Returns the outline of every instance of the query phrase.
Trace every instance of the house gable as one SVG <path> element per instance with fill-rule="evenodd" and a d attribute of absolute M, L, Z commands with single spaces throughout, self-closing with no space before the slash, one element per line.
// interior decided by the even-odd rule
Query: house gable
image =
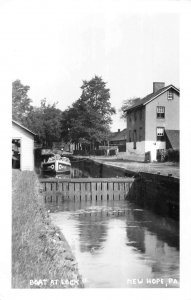
<path fill-rule="evenodd" d="M 12 120 L 12 124 L 15 125 L 26 132 L 34 136 L 36 136 L 36 134 L 21 124 L 17 122 L 14 120 Z"/>
<path fill-rule="evenodd" d="M 179 130 L 179 95 L 175 94 L 173 100 L 168 100 L 167 95 L 167 91 L 166 91 L 145 105 L 145 140 L 155 142 L 157 139 L 157 128 L 163 128 L 166 130 Z M 162 108 L 164 108 L 164 118 L 157 118 L 157 107 Z"/>
<path fill-rule="evenodd" d="M 179 96 L 179 89 L 172 85 L 168 85 L 170 86 L 167 86 L 161 89 L 154 93 L 152 93 L 143 98 L 139 101 L 136 101 L 136 103 L 130 107 L 124 110 L 124 111 L 128 113 L 129 112 L 135 109 L 142 108 L 140 107 L 144 106 L 154 100 L 158 97 L 165 93 L 171 89 L 174 90 Z"/>

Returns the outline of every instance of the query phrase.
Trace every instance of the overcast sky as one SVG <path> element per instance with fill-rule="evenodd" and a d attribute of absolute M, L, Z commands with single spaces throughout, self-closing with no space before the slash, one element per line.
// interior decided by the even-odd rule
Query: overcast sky
<path fill-rule="evenodd" d="M 86 1 L 48 1 L 40 0 L 36 1 L 8 0 L 3 8 L 5 20 L 12 20 L 7 26 L 4 39 L 12 41 L 10 52 L 13 59 L 10 60 L 12 81 L 19 78 L 22 83 L 31 86 L 29 95 L 33 101 L 33 105 L 39 105 L 42 98 L 47 98 L 48 103 L 59 102 L 58 107 L 63 110 L 80 97 L 82 80 L 89 80 L 95 75 L 101 76 L 110 89 L 112 105 L 119 109 L 123 100 L 133 97 L 142 97 L 151 92 L 153 81 L 164 81 L 167 85 L 171 83 L 179 88 L 179 20 L 177 14 L 166 12 L 147 12 L 120 10 L 111 9 L 107 6 L 98 6 L 94 9 L 85 9 Z M 112 131 L 125 128 L 125 123 L 121 121 L 118 113 L 113 119 Z"/>

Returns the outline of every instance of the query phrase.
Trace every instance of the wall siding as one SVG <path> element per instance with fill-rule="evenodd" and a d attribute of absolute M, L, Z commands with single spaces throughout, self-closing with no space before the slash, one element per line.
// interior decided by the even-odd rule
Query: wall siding
<path fill-rule="evenodd" d="M 174 130 L 179 130 L 179 97 L 174 91 L 174 99 L 172 100 L 168 100 L 167 97 L 167 92 L 165 92 L 165 93 L 158 97 L 157 98 L 146 105 L 146 120 L 145 125 L 146 131 L 146 135 L 145 137 L 147 141 L 156 141 L 156 127 L 165 127 L 165 129 Z M 156 116 L 156 107 L 158 106 L 165 106 L 165 119 L 157 119 Z"/>
<path fill-rule="evenodd" d="M 18 126 L 14 124 L 12 126 L 12 139 L 21 139 L 21 170 L 30 170 L 30 171 L 34 170 L 34 136 L 21 128 Z"/>
<path fill-rule="evenodd" d="M 144 141 L 145 139 L 145 108 L 143 107 L 136 110 L 137 118 L 135 122 L 134 115 L 134 111 L 128 113 L 127 116 L 127 131 L 128 129 L 127 136 L 127 142 L 130 142 L 129 137 L 129 131 L 131 131 L 131 135 L 133 138 L 133 131 L 136 130 L 137 134 L 137 138 L 139 142 L 139 137 L 140 127 L 142 127 L 142 139 L 140 140 Z M 142 110 L 142 119 L 140 119 L 140 110 Z M 131 117 L 131 122 L 130 120 Z"/>
<path fill-rule="evenodd" d="M 151 161 L 156 160 L 157 149 L 166 149 L 166 142 L 157 141 L 156 132 L 156 127 L 165 127 L 165 129 L 179 130 L 179 95 L 173 90 L 173 100 L 167 100 L 167 92 L 159 96 L 155 99 L 146 105 L 142 110 L 142 118 L 140 121 L 139 113 L 139 109 L 137 109 L 137 121 L 134 120 L 134 111 L 127 113 L 127 127 L 128 131 L 127 136 L 127 140 L 126 149 L 127 147 L 126 155 L 129 159 L 133 159 L 138 161 L 142 160 L 145 153 L 149 151 L 151 152 Z M 156 114 L 156 106 L 165 106 L 165 119 L 157 119 Z M 133 149 L 133 139 L 130 143 L 129 136 L 129 131 L 131 131 L 131 137 L 133 138 L 133 132 L 135 129 L 137 132 L 137 149 Z M 139 142 L 139 131 L 141 126 L 142 128 L 142 138 Z M 129 121 L 131 116 L 131 122 Z"/>

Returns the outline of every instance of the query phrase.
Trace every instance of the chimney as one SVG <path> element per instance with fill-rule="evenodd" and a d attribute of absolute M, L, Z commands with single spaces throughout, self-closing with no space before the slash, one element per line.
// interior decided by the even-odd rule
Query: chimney
<path fill-rule="evenodd" d="M 120 131 L 120 129 L 118 129 L 118 134 Z"/>
<path fill-rule="evenodd" d="M 155 93 L 159 90 L 165 87 L 165 83 L 163 82 L 153 82 L 153 93 Z"/>

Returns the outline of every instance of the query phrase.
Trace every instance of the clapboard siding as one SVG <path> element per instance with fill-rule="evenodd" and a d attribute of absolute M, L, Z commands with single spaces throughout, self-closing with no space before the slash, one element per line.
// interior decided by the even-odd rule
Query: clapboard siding
<path fill-rule="evenodd" d="M 25 130 L 21 127 L 12 123 L 12 139 L 20 139 L 21 141 L 21 170 L 30 170 L 30 171 L 34 170 L 34 136 L 30 133 Z"/>

